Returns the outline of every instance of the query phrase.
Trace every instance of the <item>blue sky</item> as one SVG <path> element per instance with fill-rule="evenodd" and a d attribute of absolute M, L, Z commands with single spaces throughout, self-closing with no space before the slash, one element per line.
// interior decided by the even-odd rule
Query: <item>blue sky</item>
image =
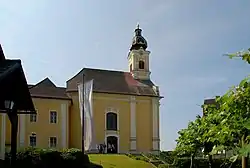
<path fill-rule="evenodd" d="M 250 1 L 246 0 L 235 1 L 231 0 L 211 0 L 207 1 L 193 0 L 129 0 L 123 1 L 111 0 L 107 1 L 101 0 L 76 0 L 72 1 L 66 0 L 0 0 L 0 42 L 8 58 L 21 58 L 28 82 L 34 84 L 46 77 L 50 78 L 59 86 L 65 86 L 65 81 L 78 72 L 81 68 L 86 67 L 121 70 L 128 71 L 127 56 L 137 21 L 143 30 L 143 35 L 147 40 L 151 54 L 150 58 L 151 76 L 153 81 L 160 86 L 161 94 L 165 97 L 161 102 L 160 116 L 161 138 L 161 149 L 168 150 L 174 148 L 178 130 L 185 127 L 190 120 L 194 119 L 197 114 L 201 114 L 201 105 L 204 99 L 222 94 L 231 86 L 236 84 L 250 72 L 250 66 L 239 60 L 230 60 L 221 55 L 228 52 L 235 52 L 250 47 L 250 19 Z"/>

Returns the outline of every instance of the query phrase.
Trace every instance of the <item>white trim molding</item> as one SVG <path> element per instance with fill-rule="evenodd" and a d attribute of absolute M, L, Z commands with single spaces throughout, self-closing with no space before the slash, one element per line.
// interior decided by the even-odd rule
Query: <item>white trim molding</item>
<path fill-rule="evenodd" d="M 52 110 L 54 109 L 51 110 L 50 108 L 49 113 L 49 124 L 58 124 L 59 122 L 59 121 L 58 118 L 59 120 L 58 114 L 59 114 L 57 110 Z M 51 112 L 56 112 L 56 123 L 51 123 Z"/>
<path fill-rule="evenodd" d="M 106 107 L 105 114 L 105 137 L 104 141 L 107 146 L 107 137 L 112 136 L 116 137 L 117 139 L 117 153 L 120 153 L 120 143 L 119 130 L 120 128 L 119 123 L 120 125 L 119 120 L 119 110 L 113 107 L 108 107 L 107 109 Z M 107 130 L 107 123 L 106 125 L 107 119 L 107 114 L 110 113 L 115 113 L 117 116 L 117 130 Z M 107 147 L 105 152 L 107 153 Z"/>
<path fill-rule="evenodd" d="M 136 151 L 137 147 L 136 142 L 137 144 L 136 139 L 136 133 L 137 135 L 136 130 L 136 98 L 135 96 L 131 96 L 130 99 L 130 151 Z"/>
<path fill-rule="evenodd" d="M 31 132 L 28 136 L 28 146 L 31 147 L 32 147 L 30 144 L 30 137 L 35 137 L 36 141 L 36 145 L 33 147 L 37 147 L 38 145 L 38 141 L 36 140 L 38 140 L 36 132 Z"/>
<path fill-rule="evenodd" d="M 38 113 L 36 114 L 30 114 L 29 116 L 29 120 L 28 120 L 30 124 L 37 123 L 38 121 Z M 36 119 L 35 123 L 34 121 L 31 121 L 31 119 L 34 115 Z M 37 109 L 36 112 L 38 112 Z"/>
<path fill-rule="evenodd" d="M 111 107 L 108 108 L 106 108 L 105 113 L 105 132 L 108 132 L 107 127 L 107 123 L 106 125 L 107 119 L 107 114 L 110 113 L 115 113 L 117 116 L 117 130 L 118 132 L 120 127 L 119 126 L 120 122 L 119 124 L 119 110 L 115 108 Z"/>
<path fill-rule="evenodd" d="M 48 148 L 61 148 L 57 145 L 59 145 L 59 140 L 57 136 L 49 136 L 48 141 L 49 141 L 48 146 Z M 55 147 L 51 147 L 51 141 L 50 140 L 51 138 L 55 138 L 56 140 L 56 146 Z"/>
<path fill-rule="evenodd" d="M 130 102 L 131 101 L 131 97 L 135 97 L 136 96 L 132 96 L 128 98 L 116 98 L 108 97 L 94 96 L 93 99 L 96 100 L 104 100 L 117 101 Z M 150 100 L 146 100 L 148 99 L 144 100 L 136 100 L 136 102 L 145 103 L 150 103 Z"/>
<path fill-rule="evenodd" d="M 67 104 L 63 103 L 64 104 L 61 104 L 61 129 L 62 132 L 61 133 L 62 138 L 61 142 L 61 146 L 62 148 L 66 148 L 68 147 L 67 143 L 68 129 L 68 121 L 67 123 L 68 117 L 68 108 Z M 57 140 L 58 142 L 58 139 Z"/>
<path fill-rule="evenodd" d="M 153 151 L 157 151 L 160 149 L 159 130 L 159 98 L 152 98 L 152 112 L 153 128 L 153 136 L 152 140 L 153 142 L 152 147 L 153 145 Z"/>
<path fill-rule="evenodd" d="M 120 153 L 120 139 L 119 135 L 115 133 L 116 134 L 108 133 L 110 134 L 105 134 L 105 141 L 104 139 L 106 146 L 108 145 L 107 142 L 107 138 L 111 136 L 118 138 L 117 139 L 117 153 Z M 105 153 L 107 153 L 107 146 L 105 149 Z"/>
<path fill-rule="evenodd" d="M 19 136 L 20 136 L 19 139 L 19 147 L 23 148 L 25 145 L 25 139 L 26 125 L 26 115 L 19 115 L 20 121 L 20 128 L 19 126 L 20 131 Z"/>
<path fill-rule="evenodd" d="M 6 115 L 7 114 L 3 113 L 1 115 L 1 135 L 0 139 L 1 137 L 0 152 L 0 159 L 4 160 L 5 158 L 5 149 L 6 133 Z"/>

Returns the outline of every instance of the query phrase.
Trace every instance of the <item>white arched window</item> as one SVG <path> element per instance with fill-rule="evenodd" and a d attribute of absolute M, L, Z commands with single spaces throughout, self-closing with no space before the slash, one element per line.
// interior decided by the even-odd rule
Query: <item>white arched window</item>
<path fill-rule="evenodd" d="M 118 121 L 117 123 L 118 119 L 117 114 L 113 112 L 109 112 L 107 113 L 106 114 L 106 129 L 108 130 L 112 130 L 117 131 L 118 129 L 117 125 L 118 127 Z"/>

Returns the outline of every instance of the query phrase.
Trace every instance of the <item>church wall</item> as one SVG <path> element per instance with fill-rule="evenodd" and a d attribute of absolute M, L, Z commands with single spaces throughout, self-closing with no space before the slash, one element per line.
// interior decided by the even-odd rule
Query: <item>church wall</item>
<path fill-rule="evenodd" d="M 6 132 L 5 134 L 6 122 L 6 114 L 0 114 L 0 159 L 4 159 L 5 147 L 5 140 L 6 134 L 5 136 Z"/>
<path fill-rule="evenodd" d="M 137 96 L 136 98 L 137 102 L 136 107 L 136 126 L 137 132 L 136 136 L 137 150 L 139 152 L 148 152 L 152 150 L 152 111 L 151 98 L 149 97 L 141 97 Z"/>
<path fill-rule="evenodd" d="M 118 149 L 120 153 L 131 152 L 149 152 L 159 150 L 159 102 L 158 98 L 154 98 L 143 96 L 136 96 L 112 94 L 93 93 L 93 102 L 94 122 L 95 140 L 95 144 L 106 143 L 107 136 L 116 136 L 118 139 Z M 30 122 L 30 115 L 19 115 L 18 144 L 20 148 L 29 146 L 29 136 L 35 133 L 37 140 L 37 147 L 45 148 L 49 148 L 49 137 L 57 136 L 57 148 L 77 148 L 81 149 L 81 134 L 82 136 L 81 128 L 79 106 L 79 100 L 77 92 L 69 94 L 72 99 L 72 103 L 67 100 L 48 99 L 32 98 L 37 112 L 37 121 L 33 123 Z M 0 143 L 0 155 L 1 157 L 2 137 L 2 122 L 5 121 L 5 141 L 4 145 L 7 151 L 8 150 L 11 136 L 10 135 L 11 124 L 6 114 L 3 121 L 3 116 L 1 113 L 0 118 L 0 132 L 1 136 Z M 106 112 L 113 112 L 117 114 L 118 118 L 118 131 L 110 131 L 106 130 Z M 57 124 L 50 124 L 50 110 L 54 110 L 57 111 Z"/>
<path fill-rule="evenodd" d="M 5 120 L 6 125 L 5 129 L 6 127 L 5 134 L 5 147 L 8 152 L 10 150 L 11 138 L 11 123 L 9 119 L 7 113 L 6 115 L 6 119 Z"/>
<path fill-rule="evenodd" d="M 118 136 L 119 151 L 120 153 L 129 152 L 151 152 L 154 150 L 153 143 L 153 110 L 153 98 L 144 96 L 139 96 L 121 95 L 115 94 L 93 93 L 93 106 L 94 120 L 95 142 L 97 144 L 104 143 L 104 141 L 106 145 L 106 137 L 110 135 Z M 73 104 L 71 108 L 70 127 L 70 147 L 81 148 L 81 129 L 79 107 L 78 99 L 78 95 L 75 91 L 75 93 L 71 93 Z M 113 112 L 117 113 L 118 117 L 118 131 L 110 131 L 106 130 L 105 115 L 108 112 Z M 157 123 L 154 122 L 155 131 L 159 132 L 159 117 L 157 117 L 159 115 L 159 111 L 155 112 Z M 158 136 L 158 133 L 154 133 L 155 134 Z M 156 105 L 156 110 L 158 109 Z M 159 140 L 159 137 L 156 139 Z"/>
<path fill-rule="evenodd" d="M 30 122 L 30 116 L 28 115 L 24 118 L 25 124 L 25 131 L 24 142 L 20 142 L 25 144 L 23 145 L 28 147 L 29 143 L 29 138 L 32 134 L 36 134 L 37 141 L 37 145 L 38 147 L 47 148 L 49 147 L 49 138 L 52 137 L 56 137 L 57 139 L 57 148 L 67 148 L 69 142 L 68 137 L 69 133 L 68 126 L 68 117 L 70 101 L 67 100 L 51 99 L 33 98 L 33 102 L 37 111 L 37 121 L 35 122 Z M 50 111 L 56 111 L 57 113 L 57 122 L 55 123 L 50 123 Z M 23 122 L 19 122 L 20 124 Z"/>
<path fill-rule="evenodd" d="M 72 100 L 72 104 L 70 108 L 69 125 L 69 130 L 70 134 L 69 139 L 69 147 L 72 148 L 76 148 L 81 149 L 82 135 L 81 125 L 80 116 L 79 102 L 79 98 L 77 92 L 73 92 L 75 93 L 70 93 L 69 96 L 70 96 Z"/>
<path fill-rule="evenodd" d="M 26 115 L 22 114 L 19 115 L 17 141 L 17 145 L 18 149 L 28 147 L 30 144 L 30 135 L 36 135 L 36 147 L 43 148 L 49 148 L 49 137 L 56 137 L 57 141 L 56 148 L 69 148 L 68 142 L 69 143 L 68 137 L 69 135 L 69 125 L 68 120 L 69 114 L 69 110 L 68 108 L 70 104 L 69 100 L 50 99 L 40 98 L 32 98 L 33 102 L 37 112 L 36 122 L 30 122 L 30 115 Z M 7 115 L 5 117 L 5 144 L 4 144 L 6 152 L 10 150 L 11 136 L 11 125 Z M 57 123 L 50 123 L 50 111 L 57 111 Z M 0 128 L 1 140 L 2 138 L 2 115 L 1 113 L 0 122 Z M 2 141 L 0 144 L 0 152 L 2 145 L 1 147 Z"/>
<path fill-rule="evenodd" d="M 128 100 L 129 96 L 124 95 L 108 94 L 107 94 L 98 93 L 94 94 L 94 114 L 96 117 L 95 119 L 96 123 L 99 123 L 96 130 L 97 139 L 97 143 L 101 143 L 105 142 L 105 144 L 107 144 L 106 139 L 108 136 L 117 136 L 118 138 L 118 146 L 119 144 L 118 151 L 121 153 L 129 151 L 129 147 L 130 125 L 130 105 Z M 116 131 L 110 131 L 106 129 L 105 117 L 108 112 L 113 112 L 117 114 L 118 120 L 118 127 L 117 125 L 118 130 Z"/>
<path fill-rule="evenodd" d="M 119 151 L 124 152 L 129 150 L 129 135 L 130 115 L 129 111 L 130 109 L 130 105 L 128 100 L 129 96 L 121 95 L 108 94 L 98 93 L 93 93 L 93 109 L 94 121 L 95 143 L 98 144 L 105 143 L 105 136 L 113 135 L 118 137 L 119 141 Z M 79 101 L 77 93 L 71 93 L 73 104 L 71 108 L 71 127 L 70 146 L 72 147 L 81 148 L 81 127 L 80 120 L 79 105 L 78 101 Z M 118 114 L 118 131 L 108 131 L 104 128 L 106 127 L 105 120 L 105 114 L 108 112 L 114 112 Z"/>

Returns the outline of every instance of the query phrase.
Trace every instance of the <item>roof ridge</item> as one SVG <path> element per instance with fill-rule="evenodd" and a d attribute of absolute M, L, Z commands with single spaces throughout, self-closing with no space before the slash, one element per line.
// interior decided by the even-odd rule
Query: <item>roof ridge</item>
<path fill-rule="evenodd" d="M 48 81 L 56 88 L 58 87 L 48 78 L 50 77 L 46 77 L 46 78 L 37 83 L 30 88 L 32 88 L 36 87 L 45 82 Z"/>
<path fill-rule="evenodd" d="M 103 71 L 116 72 L 122 72 L 120 73 L 128 72 L 126 71 L 116 70 L 110 69 L 106 69 L 92 68 L 83 68 L 84 71 L 84 69 L 89 70 L 94 70 Z"/>
<path fill-rule="evenodd" d="M 119 70 L 121 71 L 116 70 L 106 69 L 92 68 L 82 68 L 81 70 L 65 82 L 67 83 L 68 82 L 80 74 L 86 70 L 93 70 L 100 71 L 113 72 L 126 73 L 130 73 L 127 71 L 123 71 Z"/>

